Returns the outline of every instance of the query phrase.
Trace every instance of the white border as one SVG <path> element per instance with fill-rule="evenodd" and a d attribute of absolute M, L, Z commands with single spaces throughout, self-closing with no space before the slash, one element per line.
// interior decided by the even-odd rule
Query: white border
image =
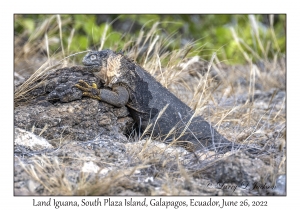
<path fill-rule="evenodd" d="M 297 4 L 292 1 L 253 0 L 249 1 L 242 1 L 238 0 L 232 1 L 217 0 L 209 1 L 193 1 L 189 0 L 179 1 L 159 1 L 155 0 L 142 2 L 135 2 L 126 0 L 122 1 L 102 1 L 98 0 L 80 1 L 61 1 L 56 0 L 46 1 L 23 0 L 15 1 L 9 1 L 1 2 L 1 16 L 0 20 L 1 28 L 0 38 L 1 44 L 1 63 L 0 67 L 1 75 L 1 114 L 0 127 L 2 132 L 1 139 L 1 180 L 0 184 L 1 188 L 0 195 L 1 199 L 0 203 L 1 209 L 11 209 L 17 207 L 32 209 L 32 199 L 35 197 L 13 197 L 13 135 L 13 25 L 13 13 L 20 13 L 94 13 L 161 13 L 229 13 L 287 13 L 287 89 L 287 118 L 288 172 L 287 197 L 248 197 L 249 200 L 268 200 L 269 204 L 268 208 L 279 207 L 296 206 L 298 197 L 299 182 L 296 178 L 299 173 L 299 136 L 299 109 L 300 105 L 299 94 L 300 89 L 299 74 L 299 24 L 299 15 Z M 168 197 L 168 200 L 189 200 L 189 197 Z M 241 200 L 247 197 L 221 197 L 230 200 L 232 199 Z M 76 199 L 81 200 L 81 197 L 66 197 L 66 199 Z M 195 197 L 199 199 L 206 199 L 209 197 Z M 121 197 L 115 197 L 115 199 L 124 199 Z"/>

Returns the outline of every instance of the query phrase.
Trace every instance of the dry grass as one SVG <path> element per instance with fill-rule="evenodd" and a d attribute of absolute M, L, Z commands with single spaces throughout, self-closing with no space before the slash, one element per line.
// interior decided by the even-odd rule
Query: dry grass
<path fill-rule="evenodd" d="M 129 188 L 129 178 L 137 170 L 146 166 L 137 166 L 129 168 L 122 168 L 118 170 L 109 171 L 105 176 L 101 174 L 103 168 L 96 173 L 90 173 L 78 170 L 67 165 L 63 159 L 56 157 L 50 157 L 44 155 L 40 157 L 36 156 L 30 164 L 25 164 L 21 161 L 19 162 L 26 172 L 32 179 L 35 182 L 41 185 L 43 189 L 43 195 L 111 195 L 115 194 L 118 186 L 121 186 L 125 188 Z M 79 158 L 77 161 L 79 168 L 83 168 L 85 161 Z M 30 184 L 28 188 L 31 193 L 35 194 L 35 189 L 30 187 Z"/>
<path fill-rule="evenodd" d="M 255 19 L 250 16 L 254 37 L 263 53 L 262 57 L 231 29 L 232 35 L 248 64 L 241 66 L 228 66 L 220 62 L 217 55 L 213 53 L 211 61 L 206 64 L 208 70 L 202 75 L 196 67 L 203 62 L 197 58 L 192 58 L 188 55 L 193 51 L 193 43 L 189 43 L 180 49 L 167 52 L 166 47 L 173 37 L 162 38 L 158 35 L 159 23 L 154 23 L 152 29 L 147 32 L 141 31 L 138 37 L 133 37 L 123 48 L 127 56 L 137 61 L 142 67 L 146 69 L 163 85 L 184 101 L 199 114 L 203 115 L 205 119 L 212 123 L 218 131 L 232 141 L 248 143 L 274 144 L 284 148 L 286 127 L 285 98 L 274 98 L 278 91 L 285 91 L 286 86 L 285 81 L 286 70 L 284 57 L 281 57 L 278 47 L 273 59 L 269 60 L 266 55 L 270 52 L 270 43 L 262 43 Z M 128 155 L 133 158 L 127 165 L 115 165 L 115 170 L 104 175 L 98 174 L 87 174 L 81 171 L 76 182 L 70 182 L 66 174 L 67 168 L 61 158 L 49 156 L 35 157 L 33 164 L 23 164 L 24 169 L 33 179 L 44 187 L 44 194 L 53 195 L 106 195 L 119 193 L 118 188 L 131 189 L 134 184 L 133 180 L 137 180 L 136 172 L 141 170 L 148 171 L 154 178 L 164 182 L 160 192 L 152 191 L 147 194 L 155 195 L 160 194 L 171 195 L 186 194 L 185 188 L 178 183 L 184 183 L 188 187 L 192 183 L 193 175 L 191 168 L 200 162 L 193 163 L 187 158 L 188 152 L 181 148 L 174 149 L 171 145 L 161 145 L 151 137 L 146 139 L 143 135 L 137 142 L 127 144 Z M 34 88 L 35 81 L 45 79 L 45 73 L 58 67 L 75 64 L 69 59 L 78 54 L 68 55 L 69 46 L 63 46 L 61 39 L 61 32 L 64 25 L 68 20 L 61 20 L 60 15 L 47 18 L 34 32 L 25 44 L 20 41 L 25 34 L 15 37 L 15 72 L 30 76 L 22 85 L 15 89 L 15 103 L 27 97 L 26 93 Z M 49 46 L 52 42 L 60 40 L 61 50 L 53 55 L 49 55 Z M 199 161 L 204 161 L 203 166 L 214 163 L 219 160 L 209 154 L 203 154 Z M 266 99 L 254 100 L 258 92 L 270 92 Z M 105 30 L 101 40 L 100 48 L 101 50 L 108 35 Z M 252 62 L 252 57 L 258 58 L 262 61 L 259 65 Z M 283 164 L 283 160 L 275 165 L 282 171 Z M 277 46 L 276 38 L 274 33 L 274 39 L 268 41 Z M 238 97 L 244 97 L 244 102 L 238 102 Z M 140 54 L 146 45 L 146 53 Z M 84 160 L 79 160 L 78 165 L 83 164 Z M 52 39 L 48 39 L 50 32 Z M 214 69 L 215 75 L 210 73 Z M 41 56 L 41 52 L 47 53 Z M 38 60 L 45 63 L 35 62 Z M 26 63 L 25 67 L 20 65 Z"/>

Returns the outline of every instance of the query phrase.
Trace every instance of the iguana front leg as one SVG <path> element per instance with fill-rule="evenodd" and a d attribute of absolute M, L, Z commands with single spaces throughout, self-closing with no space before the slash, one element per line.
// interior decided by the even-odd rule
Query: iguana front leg
<path fill-rule="evenodd" d="M 91 86 L 83 80 L 78 80 L 79 84 L 74 85 L 76 86 L 76 87 L 83 91 L 83 96 L 85 96 L 99 100 L 106 102 L 117 107 L 121 107 L 126 105 L 129 99 L 129 94 L 126 88 L 122 86 L 117 86 L 117 85 L 112 87 L 112 90 L 104 89 L 98 89 L 96 84 L 92 82 L 92 86 Z"/>

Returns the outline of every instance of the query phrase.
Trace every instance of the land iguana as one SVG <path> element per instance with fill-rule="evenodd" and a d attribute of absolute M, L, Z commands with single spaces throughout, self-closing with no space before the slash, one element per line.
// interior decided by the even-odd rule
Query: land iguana
<path fill-rule="evenodd" d="M 80 80 L 75 86 L 83 91 L 83 95 L 106 102 L 117 107 L 127 106 L 135 122 L 141 130 L 145 130 L 151 124 L 149 131 L 155 137 L 159 137 L 166 142 L 176 141 L 194 151 L 202 151 L 213 150 L 220 153 L 224 153 L 238 147 L 245 147 L 231 142 L 221 135 L 206 121 L 200 116 L 194 116 L 194 111 L 164 87 L 152 76 L 144 69 L 125 56 L 120 52 L 118 53 L 111 50 L 104 50 L 100 51 L 91 51 L 84 57 L 82 62 L 95 76 L 103 81 L 105 88 L 98 89 L 96 84 L 89 85 L 86 81 Z M 160 113 L 165 108 L 164 112 Z"/>

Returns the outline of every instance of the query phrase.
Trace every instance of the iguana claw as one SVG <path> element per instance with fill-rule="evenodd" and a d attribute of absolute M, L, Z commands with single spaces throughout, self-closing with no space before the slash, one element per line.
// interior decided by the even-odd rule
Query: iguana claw
<path fill-rule="evenodd" d="M 82 80 L 78 80 L 79 84 L 75 84 L 75 88 L 76 87 L 83 91 L 83 96 L 88 96 L 88 97 L 96 99 L 101 100 L 100 96 L 98 95 L 100 95 L 100 91 L 97 87 L 96 83 L 92 83 L 91 87 L 87 82 L 86 82 Z"/>

